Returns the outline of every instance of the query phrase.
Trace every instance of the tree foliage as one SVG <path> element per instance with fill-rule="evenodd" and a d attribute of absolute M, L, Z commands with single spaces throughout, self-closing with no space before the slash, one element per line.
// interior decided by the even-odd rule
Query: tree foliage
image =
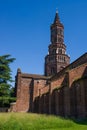
<path fill-rule="evenodd" d="M 16 101 L 16 97 L 0 97 L 0 107 L 10 107 L 10 103 L 15 102 Z"/>
<path fill-rule="evenodd" d="M 9 88 L 11 87 L 10 83 L 12 82 L 11 72 L 12 72 L 10 67 L 10 63 L 11 63 L 16 59 L 14 58 L 9 58 L 12 56 L 8 54 L 6 55 L 0 56 L 0 96 L 7 96 L 9 93 Z"/>

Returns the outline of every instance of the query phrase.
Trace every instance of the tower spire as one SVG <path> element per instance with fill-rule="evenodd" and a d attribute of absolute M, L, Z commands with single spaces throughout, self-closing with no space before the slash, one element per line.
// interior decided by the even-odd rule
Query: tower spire
<path fill-rule="evenodd" d="M 58 9 L 56 9 L 56 13 L 54 21 L 54 23 L 60 23 L 60 19 L 58 13 Z"/>

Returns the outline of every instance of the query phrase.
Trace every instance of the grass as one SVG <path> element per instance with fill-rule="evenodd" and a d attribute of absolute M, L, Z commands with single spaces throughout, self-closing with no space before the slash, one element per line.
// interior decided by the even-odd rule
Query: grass
<path fill-rule="evenodd" d="M 87 120 L 78 122 L 74 122 L 74 121 L 68 119 L 64 119 L 59 117 L 53 116 L 39 115 L 35 114 L 23 113 L 0 113 L 0 130 L 86 130 L 87 128 Z"/>

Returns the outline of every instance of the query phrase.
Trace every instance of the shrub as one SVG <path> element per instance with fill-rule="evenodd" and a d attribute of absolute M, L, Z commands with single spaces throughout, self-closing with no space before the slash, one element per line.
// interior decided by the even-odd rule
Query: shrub
<path fill-rule="evenodd" d="M 2 96 L 1 98 L 0 96 L 0 107 L 10 107 L 10 103 L 17 101 L 16 100 L 16 98 L 14 97 L 6 97 Z"/>

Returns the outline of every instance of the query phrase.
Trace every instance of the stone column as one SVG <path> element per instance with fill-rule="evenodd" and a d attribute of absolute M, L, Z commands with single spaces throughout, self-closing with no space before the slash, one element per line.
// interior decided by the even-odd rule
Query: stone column
<path fill-rule="evenodd" d="M 80 106 L 82 106 L 81 110 L 82 112 L 82 116 L 81 114 L 82 118 L 86 117 L 86 109 L 85 105 L 87 101 L 86 99 L 85 101 L 85 88 L 86 86 L 84 84 L 84 79 L 81 83 L 81 97 L 82 105 Z"/>
<path fill-rule="evenodd" d="M 56 109 L 55 107 L 56 111 L 56 115 L 58 115 L 59 111 L 58 110 L 58 91 L 60 90 L 56 90 L 55 93 L 55 105 Z"/>
<path fill-rule="evenodd" d="M 77 114 L 78 118 L 84 118 L 85 116 L 85 110 L 86 112 L 85 105 L 85 94 L 83 82 L 81 79 L 80 81 L 76 83 L 76 88 L 77 92 L 76 90 L 77 94 L 77 106 L 78 116 Z"/>
<path fill-rule="evenodd" d="M 44 93 L 43 98 L 44 98 L 43 101 L 44 101 L 43 104 L 43 112 L 46 113 L 46 105 L 45 101 L 46 95 Z"/>
<path fill-rule="evenodd" d="M 39 111 L 37 112 L 41 113 L 41 89 L 39 89 Z"/>
<path fill-rule="evenodd" d="M 70 115 L 70 96 L 69 87 L 65 86 L 64 89 L 64 111 L 65 117 L 71 116 Z"/>
<path fill-rule="evenodd" d="M 49 82 L 49 114 L 51 114 L 51 97 L 52 93 L 51 86 L 51 82 Z"/>

